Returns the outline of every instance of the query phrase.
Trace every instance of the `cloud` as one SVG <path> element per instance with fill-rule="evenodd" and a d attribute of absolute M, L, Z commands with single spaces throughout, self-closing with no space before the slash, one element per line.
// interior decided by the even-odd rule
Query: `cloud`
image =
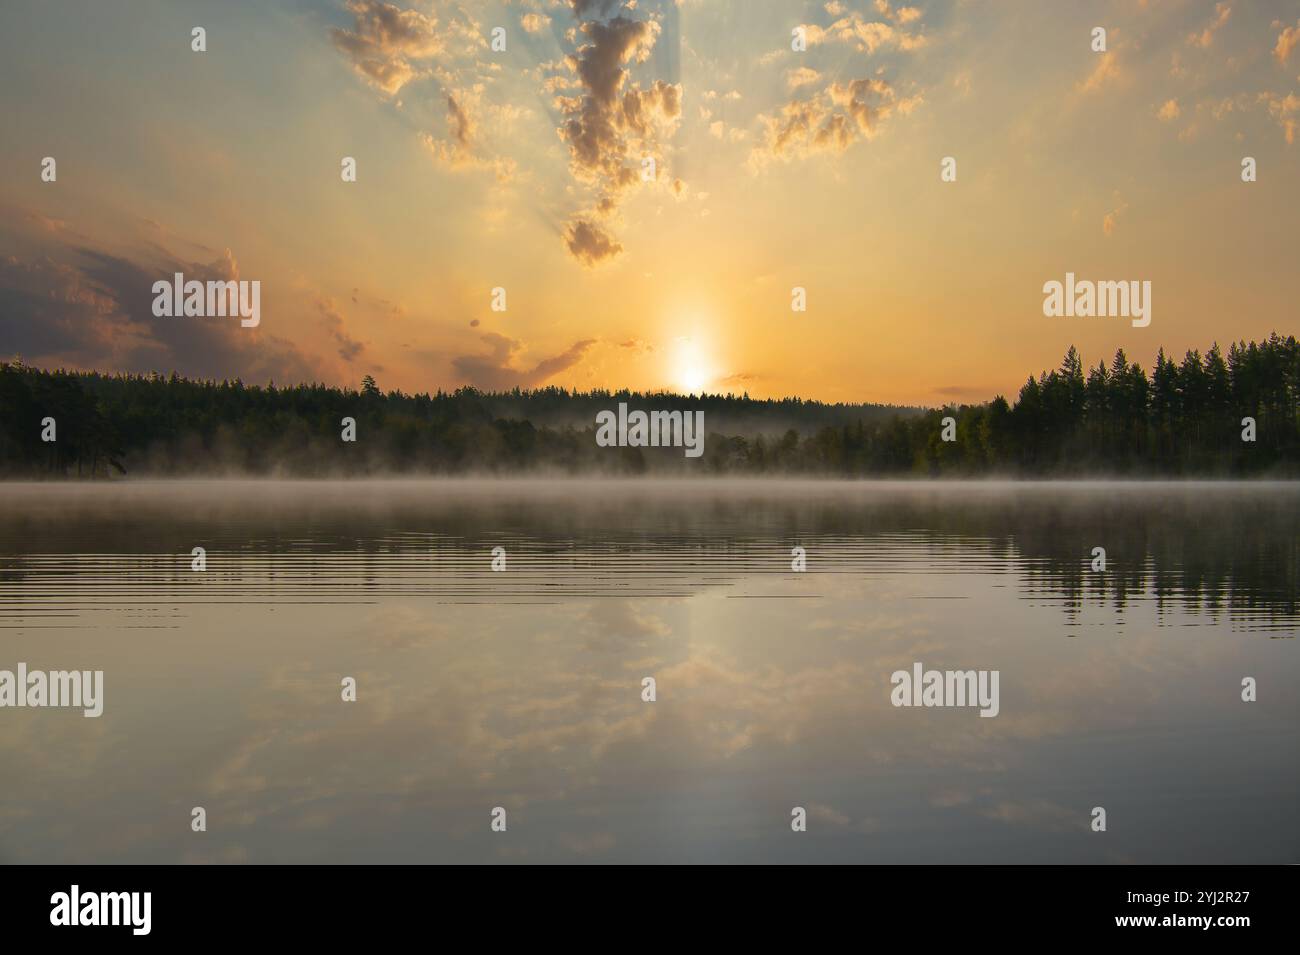
<path fill-rule="evenodd" d="M 20 354 L 34 364 L 138 373 L 175 371 L 188 377 L 222 379 L 236 376 L 252 381 L 306 381 L 319 379 L 317 363 L 289 341 L 267 332 L 269 296 L 262 295 L 263 326 L 244 329 L 236 319 L 183 317 L 157 318 L 152 315 L 153 283 L 181 271 L 186 279 L 239 281 L 241 269 L 230 250 L 208 263 L 182 261 L 161 249 L 148 262 L 107 253 L 85 245 L 71 245 L 54 250 L 59 255 L 22 259 L 12 255 L 0 258 L 0 337 L 8 354 Z"/>
<path fill-rule="evenodd" d="M 564 236 L 566 247 L 575 258 L 587 266 L 593 266 L 620 253 L 623 247 L 596 223 L 588 219 L 578 218 L 569 223 Z"/>
<path fill-rule="evenodd" d="M 876 9 L 886 20 L 869 20 L 856 11 L 851 11 L 825 27 L 815 24 L 802 24 L 808 47 L 834 42 L 849 45 L 859 52 L 870 55 L 885 47 L 906 51 L 920 49 L 929 43 L 923 34 L 909 32 L 899 27 L 919 20 L 922 12 L 913 7 L 891 8 L 888 3 L 876 2 Z M 841 4 L 827 4 L 825 8 L 833 17 L 844 10 Z M 769 60 L 787 51 L 780 49 L 764 56 Z"/>
<path fill-rule="evenodd" d="M 790 101 L 774 113 L 759 114 L 763 137 L 750 154 L 750 169 L 758 169 L 773 159 L 787 161 L 821 152 L 841 153 L 859 139 L 872 139 L 877 133 L 880 125 L 896 112 L 909 113 L 923 100 L 920 94 L 910 98 L 901 98 L 886 80 L 879 78 L 864 78 L 843 82 L 835 82 L 806 99 Z"/>
<path fill-rule="evenodd" d="M 592 339 L 577 341 L 563 352 L 542 360 L 530 369 L 515 368 L 514 360 L 523 347 L 520 341 L 492 332 L 480 336 L 489 347 L 488 354 L 459 356 L 452 360 L 452 365 L 460 376 L 471 385 L 486 390 L 505 390 L 515 387 L 528 388 L 537 387 L 551 377 L 577 364 L 596 340 Z"/>
<path fill-rule="evenodd" d="M 468 148 L 470 144 L 473 125 L 468 115 L 458 103 L 453 95 L 449 94 L 447 98 L 448 114 L 452 127 L 454 139 L 458 147 Z"/>
<path fill-rule="evenodd" d="M 498 136 L 510 133 L 513 122 L 528 111 L 510 103 L 496 104 L 485 101 L 484 70 L 489 77 L 499 64 L 484 65 L 476 57 L 485 44 L 483 26 L 456 4 L 437 0 L 428 14 L 375 0 L 346 0 L 355 22 L 351 30 L 335 28 L 330 31 L 335 46 L 350 59 L 356 72 L 371 85 L 391 98 L 415 78 L 436 78 L 447 117 L 445 137 L 424 130 L 417 135 L 434 160 L 453 169 L 488 169 L 503 184 L 514 180 L 516 163 L 488 147 L 488 130 Z M 525 28 L 535 22 L 528 17 L 524 16 Z"/>
<path fill-rule="evenodd" d="M 681 118 L 682 86 L 659 79 L 644 87 L 630 80 L 630 66 L 648 61 L 662 28 L 658 20 L 636 20 L 621 14 L 607 20 L 582 18 L 606 14 L 617 5 L 573 0 L 573 10 L 580 20 L 577 30 L 586 41 L 562 61 L 562 68 L 572 74 L 578 94 L 557 96 L 554 102 L 563 120 L 556 133 L 569 150 L 569 168 L 576 180 L 594 191 L 594 210 L 574 216 L 565 231 L 565 243 L 573 257 L 590 266 L 617 255 L 622 248 L 594 218 L 613 215 L 625 193 L 642 181 L 642 159 L 653 158 L 655 174 L 651 181 L 669 183 L 660 174 L 664 159 L 660 143 L 674 133 Z"/>
<path fill-rule="evenodd" d="M 1294 92 L 1282 93 L 1267 90 L 1257 93 L 1238 93 L 1231 96 L 1220 96 L 1203 99 L 1195 104 L 1195 119 L 1209 118 L 1217 123 L 1239 114 L 1245 114 L 1261 108 L 1275 121 L 1282 130 L 1287 144 L 1294 144 L 1300 120 L 1300 97 Z M 1194 119 L 1187 128 L 1179 132 L 1179 140 L 1186 142 L 1192 141 L 1200 135 L 1202 126 Z"/>
<path fill-rule="evenodd" d="M 708 130 L 710 135 L 717 139 L 735 143 L 745 140 L 749 135 L 747 131 L 736 126 L 728 127 L 721 119 L 709 123 Z"/>
<path fill-rule="evenodd" d="M 738 372 L 726 376 L 719 379 L 718 383 L 722 388 L 742 387 L 758 380 L 760 376 L 754 373 L 748 372 Z"/>
<path fill-rule="evenodd" d="M 24 261 L 14 256 L 0 257 L 0 341 L 4 341 L 4 356 L 21 355 L 38 363 L 68 364 L 89 368 L 101 360 L 115 363 L 122 351 L 148 343 L 144 329 L 134 326 L 120 314 L 116 300 L 76 267 L 44 258 Z"/>
<path fill-rule="evenodd" d="M 1187 44 L 1207 50 L 1213 43 L 1215 33 L 1227 22 L 1231 15 L 1231 7 L 1229 3 L 1221 2 L 1216 4 L 1214 17 L 1205 28 L 1198 33 L 1192 33 L 1187 38 Z"/>
<path fill-rule="evenodd" d="M 1285 66 L 1291 53 L 1300 43 L 1300 20 L 1297 20 L 1296 26 L 1292 27 L 1288 26 L 1284 27 L 1280 22 L 1275 22 L 1273 26 L 1281 28 L 1273 53 L 1280 65 Z"/>
<path fill-rule="evenodd" d="M 36 226 L 42 231 L 56 235 L 65 240 L 87 241 L 89 238 L 80 233 L 71 230 L 66 220 L 47 216 L 36 212 L 26 212 L 23 216 L 24 220 Z"/>
<path fill-rule="evenodd" d="M 484 128 L 480 117 L 485 112 L 493 116 L 499 126 L 508 126 L 519 112 L 511 108 L 486 105 L 482 102 L 483 84 L 478 84 L 473 87 L 449 90 L 444 93 L 447 112 L 447 138 L 439 139 L 429 132 L 420 133 L 420 140 L 435 160 L 454 169 L 486 169 L 491 171 L 498 182 L 504 184 L 513 181 L 517 168 L 515 161 L 501 156 L 489 155 L 480 148 L 479 140 Z"/>
<path fill-rule="evenodd" d="M 1098 91 L 1117 80 L 1121 73 L 1114 51 L 1110 51 L 1100 55 L 1096 66 L 1087 78 L 1079 83 L 1076 88 L 1083 93 L 1089 93 Z"/>
<path fill-rule="evenodd" d="M 986 386 L 975 386 L 956 384 L 939 387 L 935 389 L 936 394 L 954 398 L 968 398 L 981 399 L 992 393 L 993 389 Z"/>
<path fill-rule="evenodd" d="M 852 821 L 850 817 L 829 806 L 813 803 L 806 808 L 808 816 L 818 821 L 834 827 L 841 828 L 849 825 Z"/>
<path fill-rule="evenodd" d="M 576 73 L 585 92 L 584 96 L 559 100 L 566 120 L 558 133 L 569 147 L 572 166 L 581 178 L 604 181 L 606 189 L 620 189 L 636 179 L 634 171 L 625 167 L 626 143 L 621 134 L 625 112 L 619 94 L 628 76 L 624 65 L 634 59 L 644 61 L 649 55 L 660 29 L 655 21 L 639 21 L 620 17 L 608 22 L 593 21 L 584 23 L 581 28 L 591 41 L 568 59 L 569 68 Z M 630 102 L 638 102 L 637 90 L 629 90 Z"/>
<path fill-rule="evenodd" d="M 904 7 L 894 8 L 885 0 L 875 0 L 874 4 L 875 8 L 880 14 L 897 23 L 904 24 L 918 20 L 923 13 L 916 7 Z"/>
<path fill-rule="evenodd" d="M 674 631 L 663 619 L 644 609 L 645 603 L 638 601 L 620 599 L 616 600 L 603 600 L 591 605 L 583 616 L 582 623 L 590 625 L 592 630 L 602 640 L 616 639 L 623 648 L 633 645 L 652 646 L 645 638 L 668 638 Z"/>
<path fill-rule="evenodd" d="M 551 19 L 548 15 L 529 12 L 520 17 L 521 25 L 526 32 L 534 34 L 540 33 L 544 29 L 551 23 Z"/>
<path fill-rule="evenodd" d="M 1288 145 L 1294 144 L 1296 139 L 1297 121 L 1300 117 L 1300 96 L 1293 92 L 1283 96 L 1270 92 L 1258 93 L 1258 100 L 1266 105 L 1269 113 L 1278 123 L 1283 130 L 1285 139 Z"/>
<path fill-rule="evenodd" d="M 808 67 L 803 66 L 787 71 L 787 85 L 789 89 L 794 89 L 800 86 L 814 83 L 820 80 L 821 74 L 817 71 Z"/>
<path fill-rule="evenodd" d="M 601 17 L 606 16 L 621 6 L 624 0 L 569 0 L 576 18 L 581 19 Z"/>
<path fill-rule="evenodd" d="M 1198 100 L 1191 109 L 1184 108 L 1174 100 L 1167 102 L 1156 114 L 1162 120 L 1169 121 L 1185 115 L 1190 121 L 1178 134 L 1178 139 L 1183 142 L 1191 142 L 1201 137 L 1209 127 L 1209 120 L 1218 123 L 1262 109 L 1280 126 L 1288 144 L 1294 144 L 1300 115 L 1300 98 L 1293 92 L 1284 94 L 1266 90 L 1255 93 L 1240 92 L 1229 96 L 1215 96 Z M 1237 139 L 1241 141 L 1242 133 L 1237 132 Z"/>
<path fill-rule="evenodd" d="M 352 363 L 366 348 L 366 344 L 351 337 L 346 331 L 344 320 L 333 299 L 318 296 L 314 301 L 329 335 L 333 338 L 338 346 L 339 357 L 346 362 Z"/>
<path fill-rule="evenodd" d="M 445 49 L 446 41 L 437 31 L 438 21 L 433 17 L 414 10 L 403 9 L 381 0 L 347 0 L 346 5 L 355 18 L 352 29 L 333 28 L 330 32 L 334 45 L 351 60 L 353 68 L 366 82 L 390 96 L 394 95 L 413 79 L 426 73 L 412 62 L 432 59 Z"/>

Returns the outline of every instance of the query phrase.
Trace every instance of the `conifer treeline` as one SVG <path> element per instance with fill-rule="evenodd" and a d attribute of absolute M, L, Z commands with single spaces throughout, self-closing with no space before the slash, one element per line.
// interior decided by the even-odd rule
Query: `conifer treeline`
<path fill-rule="evenodd" d="M 383 393 L 369 376 L 357 391 L 314 384 L 280 388 L 169 377 L 37 370 L 16 362 L 0 364 L 0 474 L 6 477 L 233 474 L 312 476 L 400 473 L 537 472 L 885 475 L 1034 475 L 1143 474 L 1225 476 L 1263 474 L 1300 477 L 1300 344 L 1275 334 L 1265 341 L 1187 353 L 1180 362 L 1159 354 L 1150 376 L 1121 352 L 1088 370 L 1072 346 L 1057 369 L 1028 379 L 1012 406 L 1001 395 L 989 402 L 930 410 L 713 395 L 700 397 L 548 388 L 489 393 L 470 388 L 432 394 Z M 601 448 L 594 442 L 595 413 L 621 403 L 646 410 L 703 409 L 707 438 L 702 459 L 686 460 L 680 449 Z M 357 442 L 341 442 L 341 418 L 356 418 Z M 942 419 L 950 414 L 957 421 L 955 441 L 942 441 Z M 55 418 L 57 441 L 41 441 L 42 418 Z M 1256 421 L 1256 441 L 1242 441 L 1242 418 Z"/>

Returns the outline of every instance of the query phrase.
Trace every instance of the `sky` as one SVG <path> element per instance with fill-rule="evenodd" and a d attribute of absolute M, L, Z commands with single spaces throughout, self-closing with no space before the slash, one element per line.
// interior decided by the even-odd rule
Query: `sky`
<path fill-rule="evenodd" d="M 1013 396 L 1029 374 L 1057 366 L 1072 343 L 1091 364 L 1121 349 L 1149 369 L 1160 346 L 1169 354 L 1297 331 L 1297 215 L 1300 205 L 1300 2 L 971 2 L 892 4 L 883 0 L 521 0 L 482 2 L 343 0 L 6 0 L 0 14 L 0 356 L 39 366 L 352 385 L 370 373 L 385 390 L 537 387 L 658 389 L 931 405 Z M 152 284 L 173 276 L 260 282 L 262 319 L 255 329 L 225 317 L 154 317 Z M 1044 316 L 1044 283 L 1079 279 L 1151 282 L 1151 319 Z M 1256 182 L 1242 182 L 1243 158 L 1255 159 Z M 355 159 L 356 181 L 344 181 L 344 157 Z M 806 311 L 792 310 L 794 288 L 804 289 Z"/>

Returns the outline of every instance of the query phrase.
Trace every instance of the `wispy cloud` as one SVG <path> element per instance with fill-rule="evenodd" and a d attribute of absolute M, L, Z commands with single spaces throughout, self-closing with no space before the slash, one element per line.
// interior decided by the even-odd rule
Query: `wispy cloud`
<path fill-rule="evenodd" d="M 452 365 L 462 380 L 474 386 L 487 390 L 536 387 L 555 375 L 576 365 L 596 341 L 591 339 L 577 341 L 564 351 L 540 361 L 530 367 L 519 368 L 515 362 L 523 347 L 522 342 L 497 333 L 490 332 L 482 335 L 481 340 L 489 346 L 486 354 L 458 356 L 452 360 Z"/>

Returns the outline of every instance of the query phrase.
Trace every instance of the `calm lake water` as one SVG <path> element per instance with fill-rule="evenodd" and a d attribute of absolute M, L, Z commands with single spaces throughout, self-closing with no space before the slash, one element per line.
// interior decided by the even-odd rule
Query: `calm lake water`
<path fill-rule="evenodd" d="M 546 861 L 1063 862 L 1300 862 L 1300 620 L 1300 486 L 1260 484 L 936 484 L 772 482 L 126 482 L 104 485 L 0 485 L 0 668 L 104 670 L 104 715 L 87 720 L 78 709 L 0 708 L 0 862 L 448 862 Z M 928 669 L 999 670 L 1000 711 L 892 706 L 890 675 L 919 661 Z M 206 808 L 207 832 L 191 832 L 192 807 Z M 807 832 L 790 830 L 794 806 L 807 809 Z M 341 701 L 342 678 L 356 678 L 357 702 Z M 1092 807 L 1106 808 L 1107 831 L 1091 831 Z M 807 572 L 791 571 L 793 547 L 806 548 Z M 1257 702 L 1242 702 L 1242 678 L 1257 680 Z M 507 809 L 507 832 L 490 831 L 496 806 Z M 191 571 L 193 547 L 206 548 L 207 571 Z M 1106 548 L 1106 571 L 1091 570 L 1093 547 Z M 656 679 L 657 700 L 641 701 L 645 676 Z M 506 570 L 492 571 L 493 548 L 505 548 Z"/>

